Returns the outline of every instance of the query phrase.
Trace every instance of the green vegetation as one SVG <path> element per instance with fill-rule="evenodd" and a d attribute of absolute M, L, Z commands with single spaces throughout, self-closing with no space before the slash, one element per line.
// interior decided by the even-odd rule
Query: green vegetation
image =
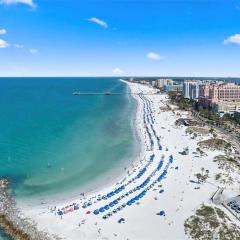
<path fill-rule="evenodd" d="M 213 161 L 218 163 L 218 167 L 226 172 L 237 171 L 235 170 L 240 170 L 240 163 L 235 159 L 231 157 L 228 157 L 224 155 L 218 155 L 220 156 L 216 156 Z"/>
<path fill-rule="evenodd" d="M 205 148 L 209 148 L 213 150 L 223 150 L 231 152 L 232 151 L 231 146 L 231 144 L 230 143 L 225 141 L 225 140 L 217 138 L 212 138 L 210 139 L 209 139 L 202 141 L 198 143 L 199 146 Z"/>
<path fill-rule="evenodd" d="M 196 178 L 198 179 L 198 183 L 202 183 L 202 185 L 205 181 L 206 183 L 206 181 L 209 177 L 209 170 L 205 170 L 204 168 L 201 168 L 201 173 L 199 173 L 195 174 Z"/>
<path fill-rule="evenodd" d="M 195 215 L 190 217 L 186 220 L 184 225 L 185 229 L 185 233 L 195 240 L 210 240 L 214 239 L 225 240 L 236 240 L 240 239 L 240 232 L 238 227 L 236 224 L 232 223 L 228 216 L 219 208 L 202 205 L 201 208 L 197 209 Z"/>
<path fill-rule="evenodd" d="M 222 173 L 219 173 L 215 175 L 215 180 L 216 180 L 222 184 L 227 185 L 225 184 L 232 185 L 235 181 L 233 178 L 234 175 L 231 173 L 238 172 L 239 174 L 240 170 L 240 163 L 235 159 L 234 158 L 223 155 L 218 155 L 220 156 L 216 156 L 213 161 L 217 163 L 220 170 L 222 170 Z"/>
<path fill-rule="evenodd" d="M 192 108 L 191 102 L 183 97 L 184 96 L 174 93 L 170 93 L 172 92 L 168 93 L 170 99 L 172 103 L 176 104 L 181 110 L 191 110 Z"/>
<path fill-rule="evenodd" d="M 206 135 L 212 132 L 209 131 L 212 130 L 205 127 L 204 128 L 202 127 L 190 126 L 192 127 L 188 127 L 186 130 L 186 133 L 193 134 L 195 137 L 196 135 L 194 134 Z"/>
<path fill-rule="evenodd" d="M 222 177 L 221 173 L 219 173 L 215 175 L 215 180 L 217 180 L 217 181 L 221 179 Z"/>
<path fill-rule="evenodd" d="M 206 155 L 204 151 L 198 147 L 197 149 L 196 147 L 196 151 L 199 152 L 200 155 L 202 156 Z"/>
<path fill-rule="evenodd" d="M 179 107 L 179 109 L 184 110 L 188 110 L 201 117 L 202 121 L 203 119 L 207 124 L 207 122 L 215 125 L 223 127 L 226 130 L 233 133 L 237 126 L 239 127 L 240 122 L 231 115 L 230 114 L 226 114 L 222 117 L 208 109 L 203 109 L 198 106 L 198 103 L 192 100 L 186 99 L 183 96 L 176 93 L 168 93 L 171 102 Z"/>
<path fill-rule="evenodd" d="M 215 175 L 215 180 L 224 185 L 224 186 L 229 185 L 229 186 L 233 184 L 234 183 L 234 179 L 227 173 L 219 173 Z"/>

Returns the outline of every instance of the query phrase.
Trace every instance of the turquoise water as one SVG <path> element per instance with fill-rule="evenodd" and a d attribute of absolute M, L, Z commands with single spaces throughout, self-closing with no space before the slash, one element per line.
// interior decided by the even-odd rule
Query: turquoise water
<path fill-rule="evenodd" d="M 2 231 L 1 230 L 0 228 L 0 240 L 11 240 L 13 239 L 8 236 Z"/>
<path fill-rule="evenodd" d="M 12 179 L 14 192 L 18 199 L 38 199 L 81 188 L 100 178 L 107 178 L 113 168 L 119 166 L 125 161 L 133 158 L 137 148 L 132 122 L 135 106 L 135 102 L 131 97 L 124 95 L 107 96 L 103 95 L 87 96 L 73 96 L 72 92 L 76 90 L 82 91 L 101 92 L 105 91 L 120 92 L 127 92 L 127 86 L 115 78 L 0 78 L 0 176 L 5 176 Z"/>
<path fill-rule="evenodd" d="M 12 240 L 12 238 L 11 238 L 5 234 L 5 233 L 1 231 L 1 228 L 0 231 L 0 240 Z"/>

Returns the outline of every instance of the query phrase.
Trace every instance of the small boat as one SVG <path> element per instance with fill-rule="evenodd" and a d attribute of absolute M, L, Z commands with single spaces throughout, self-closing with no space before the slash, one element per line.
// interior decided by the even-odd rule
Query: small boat
<path fill-rule="evenodd" d="M 111 93 L 109 92 L 105 92 L 104 95 L 111 95 Z"/>

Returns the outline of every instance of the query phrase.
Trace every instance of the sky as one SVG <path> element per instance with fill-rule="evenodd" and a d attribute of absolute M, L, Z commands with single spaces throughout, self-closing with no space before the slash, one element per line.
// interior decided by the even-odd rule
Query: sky
<path fill-rule="evenodd" d="M 240 0 L 0 0 L 0 76 L 173 76 L 240 77 Z"/>

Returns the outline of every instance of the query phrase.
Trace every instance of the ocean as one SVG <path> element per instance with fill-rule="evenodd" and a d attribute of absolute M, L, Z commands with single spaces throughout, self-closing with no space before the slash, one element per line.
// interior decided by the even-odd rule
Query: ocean
<path fill-rule="evenodd" d="M 0 228 L 0 240 L 14 240 L 12 238 L 8 236 L 2 231 L 1 230 Z"/>
<path fill-rule="evenodd" d="M 42 200 L 56 196 L 66 197 L 71 192 L 79 193 L 88 185 L 94 189 L 94 185 L 108 180 L 112 171 L 134 159 L 140 150 L 133 124 L 136 106 L 136 102 L 130 95 L 107 95 L 75 96 L 71 93 L 75 91 L 88 92 L 128 92 L 127 85 L 115 78 L 0 78 L 0 176 L 8 177 L 11 181 L 14 196 L 21 201 Z"/>

